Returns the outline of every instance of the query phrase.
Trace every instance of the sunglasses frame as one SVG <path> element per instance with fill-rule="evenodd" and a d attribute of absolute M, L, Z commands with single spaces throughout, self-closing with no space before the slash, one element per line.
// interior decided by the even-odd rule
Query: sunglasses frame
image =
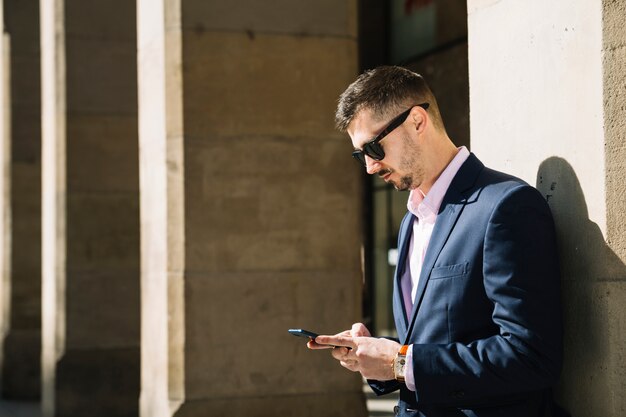
<path fill-rule="evenodd" d="M 429 103 L 423 103 L 414 105 L 409 108 L 397 116 L 373 139 L 367 142 L 363 145 L 363 149 L 352 152 L 352 157 L 354 158 L 364 166 L 366 166 L 366 161 L 365 157 L 366 155 L 377 161 L 384 159 L 385 153 L 379 142 L 388 135 L 405 121 L 413 108 L 417 106 L 421 107 L 426 111 L 429 107 Z"/>

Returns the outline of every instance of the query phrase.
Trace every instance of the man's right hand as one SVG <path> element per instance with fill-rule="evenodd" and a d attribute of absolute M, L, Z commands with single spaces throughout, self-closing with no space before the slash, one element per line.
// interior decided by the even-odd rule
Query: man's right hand
<path fill-rule="evenodd" d="M 340 336 L 355 337 L 371 337 L 371 334 L 364 324 L 360 323 L 355 323 L 350 330 L 346 330 L 333 336 L 334 337 Z M 330 349 L 335 347 L 331 345 L 321 344 L 316 343 L 315 340 L 311 340 L 307 343 L 307 347 L 314 350 L 319 349 Z"/>

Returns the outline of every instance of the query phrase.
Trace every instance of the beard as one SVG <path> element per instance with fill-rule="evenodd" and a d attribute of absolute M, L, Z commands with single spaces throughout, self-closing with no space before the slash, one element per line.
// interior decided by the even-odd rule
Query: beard
<path fill-rule="evenodd" d="M 408 174 L 401 176 L 398 182 L 392 180 L 392 184 L 396 190 L 401 191 L 411 190 L 420 186 L 424 176 L 423 167 L 421 164 L 421 153 L 418 147 L 408 138 L 404 138 L 405 147 L 399 170 L 408 173 Z"/>
<path fill-rule="evenodd" d="M 405 176 L 401 177 L 399 183 L 393 182 L 393 184 L 394 188 L 398 191 L 404 191 L 411 190 L 412 188 L 413 182 L 413 178 L 410 174 Z"/>

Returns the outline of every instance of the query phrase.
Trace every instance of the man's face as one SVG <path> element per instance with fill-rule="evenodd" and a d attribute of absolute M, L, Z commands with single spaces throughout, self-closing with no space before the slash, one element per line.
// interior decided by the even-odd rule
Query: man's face
<path fill-rule="evenodd" d="M 392 131 L 379 142 L 384 150 L 385 156 L 382 160 L 377 161 L 366 155 L 365 157 L 367 174 L 377 174 L 386 182 L 391 184 L 399 191 L 417 189 L 423 181 L 424 175 L 422 160 L 422 155 L 415 137 L 414 124 L 413 125 L 410 115 L 405 122 Z M 362 149 L 364 144 L 374 138 L 389 124 L 390 120 L 376 121 L 372 118 L 371 111 L 364 109 L 359 112 L 349 125 L 347 130 L 355 149 Z"/>

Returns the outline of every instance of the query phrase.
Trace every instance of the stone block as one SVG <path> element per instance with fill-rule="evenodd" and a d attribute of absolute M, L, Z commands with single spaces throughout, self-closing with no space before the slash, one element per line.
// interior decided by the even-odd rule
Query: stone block
<path fill-rule="evenodd" d="M 234 416 L 273 417 L 277 416 L 292 417 L 364 417 L 368 415 L 365 405 L 364 397 L 362 392 L 340 392 L 300 395 L 275 395 L 260 397 L 226 398 L 220 398 L 204 400 L 188 401 L 183 404 L 181 408 L 174 413 L 174 417 Z"/>
<path fill-rule="evenodd" d="M 623 301 L 626 297 L 626 279 L 622 281 L 583 282 L 566 282 L 563 289 L 565 329 L 565 354 L 564 369 L 557 391 L 557 397 L 573 415 L 590 415 L 620 416 L 624 409 L 624 399 L 611 393 L 616 392 L 624 392 L 625 386 L 624 358 L 625 350 L 622 340 L 626 325 L 626 311 Z"/>
<path fill-rule="evenodd" d="M 30 268 L 13 268 L 11 275 L 12 282 L 11 295 L 11 303 L 10 322 L 11 327 L 15 329 L 30 330 L 39 332 L 41 327 L 41 272 Z"/>
<path fill-rule="evenodd" d="M 214 135 L 235 136 L 239 135 L 256 136 L 278 135 L 289 137 L 343 137 L 334 130 L 334 113 L 338 96 L 353 79 L 356 73 L 357 51 L 355 40 L 342 39 L 262 35 L 254 36 L 238 33 L 205 33 L 185 32 L 183 40 L 183 60 L 185 128 L 187 138 L 206 138 Z"/>
<path fill-rule="evenodd" d="M 11 204 L 12 216 L 11 222 L 12 244 L 12 267 L 24 270 L 40 271 L 41 243 L 41 191 L 40 182 L 41 171 L 35 167 L 30 166 L 26 167 L 22 164 L 13 164 L 12 200 Z"/>
<path fill-rule="evenodd" d="M 245 0 L 234 3 L 230 2 L 182 1 L 182 17 L 184 30 L 207 31 L 235 31 L 255 33 L 274 33 L 315 36 L 317 35 L 356 38 L 356 1 L 350 0 L 337 1 L 329 0 L 321 0 L 313 2 L 305 0 L 275 0 L 270 3 L 251 0 Z"/>
<path fill-rule="evenodd" d="M 623 30 L 624 5 L 619 2 L 604 1 L 603 41 L 604 45 L 603 58 L 604 127 L 605 135 L 606 170 L 608 174 L 606 179 L 607 225 L 607 240 L 612 248 L 623 263 L 626 263 L 626 224 L 624 220 L 624 207 L 626 207 L 626 183 L 620 173 L 626 172 L 626 117 L 626 81 L 622 75 L 626 66 L 626 37 Z"/>
<path fill-rule="evenodd" d="M 139 266 L 139 202 L 138 195 L 134 193 L 75 193 L 67 196 L 67 271 L 120 271 L 137 270 Z"/>
<path fill-rule="evenodd" d="M 35 50 L 26 54 L 24 50 L 15 52 L 11 50 L 11 66 L 10 70 L 11 74 L 11 104 L 13 111 L 19 114 L 24 113 L 32 115 L 40 112 L 41 108 L 40 101 L 41 88 L 40 79 L 41 79 L 40 70 L 39 50 Z M 31 124 L 37 117 L 31 117 Z M 11 115 L 14 120 L 15 116 Z"/>
<path fill-rule="evenodd" d="M 137 52 L 135 40 L 113 40 L 85 38 L 67 38 L 66 42 L 67 94 L 67 113 L 104 113 L 108 115 L 133 115 L 137 113 Z"/>
<path fill-rule="evenodd" d="M 137 119 L 135 115 L 85 114 L 78 114 L 68 116 L 67 135 L 67 178 L 68 190 L 70 194 L 83 192 L 90 193 L 97 192 L 138 193 L 139 185 Z"/>
<path fill-rule="evenodd" d="M 38 401 L 41 393 L 41 370 L 40 366 L 41 352 L 41 332 L 39 328 L 33 328 L 29 329 L 10 329 L 3 342 L 2 393 L 2 398 L 7 399 L 21 401 Z"/>
<path fill-rule="evenodd" d="M 626 6 L 623 2 L 612 0 L 602 0 L 602 5 L 603 11 L 602 15 L 603 21 L 603 43 L 608 51 L 611 51 L 617 48 L 622 48 L 626 46 L 626 35 L 623 29 L 623 20 L 626 13 Z"/>
<path fill-rule="evenodd" d="M 116 40 L 122 40 L 134 42 L 136 38 L 136 1 L 118 0 L 108 0 L 104 2 L 93 0 L 65 0 L 64 4 L 65 18 L 65 30 L 68 38 L 86 38 Z"/>
<path fill-rule="evenodd" d="M 57 365 L 57 371 L 55 399 L 56 405 L 55 415 L 66 417 L 109 417 L 113 416 L 124 417 L 138 417 L 139 399 L 140 363 L 139 348 L 117 349 L 67 350 Z"/>
<path fill-rule="evenodd" d="M 243 137 L 239 138 L 217 138 L 213 141 L 190 142 L 185 156 L 187 177 L 185 194 L 187 266 L 192 270 L 222 271 L 237 270 L 354 270 L 359 264 L 361 210 L 358 197 L 361 191 L 360 168 L 350 157 L 351 147 L 347 139 L 325 139 L 317 137 L 275 138 L 267 137 Z"/>
<path fill-rule="evenodd" d="M 108 268 L 103 267 L 101 272 L 84 273 L 68 271 L 66 287 L 66 345 L 72 349 L 99 349 L 106 350 L 122 347 L 135 347 L 139 346 L 140 310 L 139 271 L 112 271 Z"/>
<path fill-rule="evenodd" d="M 38 108 L 34 108 L 30 104 L 28 109 L 14 107 L 12 110 L 12 144 L 11 155 L 14 166 L 20 163 L 31 166 L 35 170 L 40 170 L 41 156 L 41 125 L 40 121 L 41 115 Z"/>
<path fill-rule="evenodd" d="M 18 1 L 3 1 L 5 31 L 8 32 L 13 40 L 19 39 L 19 48 L 15 49 L 22 49 L 22 40 L 31 40 L 36 41 L 35 44 L 39 43 L 39 10 L 40 2 L 37 0 L 22 0 Z"/>
<path fill-rule="evenodd" d="M 340 367 L 327 351 L 309 351 L 305 345 L 306 341 L 288 334 L 287 329 L 300 327 L 321 333 L 333 334 L 350 327 L 360 316 L 360 281 L 357 272 L 341 271 L 287 271 L 268 273 L 223 273 L 209 274 L 187 273 L 185 279 L 185 364 L 186 398 L 192 399 L 229 397 L 272 396 L 278 386 L 282 395 L 311 394 L 337 392 L 352 387 L 357 392 L 361 384 L 359 376 Z"/>

